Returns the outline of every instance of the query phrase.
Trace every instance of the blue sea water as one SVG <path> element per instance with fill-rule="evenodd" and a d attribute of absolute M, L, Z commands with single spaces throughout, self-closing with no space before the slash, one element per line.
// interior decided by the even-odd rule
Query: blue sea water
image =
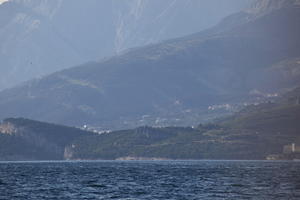
<path fill-rule="evenodd" d="M 170 200 L 217 199 L 300 199 L 300 162 L 273 162 L 251 161 L 101 161 L 97 162 L 4 162 L 0 163 L 0 200 L 28 200 L 57 199 L 61 200 L 66 199 L 98 199 L 135 200 L 140 199 L 147 200 L 166 199 Z"/>

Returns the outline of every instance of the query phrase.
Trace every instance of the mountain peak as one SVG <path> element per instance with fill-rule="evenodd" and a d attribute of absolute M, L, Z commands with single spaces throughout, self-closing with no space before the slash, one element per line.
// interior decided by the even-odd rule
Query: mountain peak
<path fill-rule="evenodd" d="M 300 0 L 256 0 L 252 5 L 247 11 L 247 12 L 252 13 L 258 15 L 263 15 L 279 9 L 284 8 L 291 7 L 300 6 Z"/>

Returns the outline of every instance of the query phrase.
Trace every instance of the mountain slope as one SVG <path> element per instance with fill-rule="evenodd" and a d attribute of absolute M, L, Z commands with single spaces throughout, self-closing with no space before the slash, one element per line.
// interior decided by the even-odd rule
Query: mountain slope
<path fill-rule="evenodd" d="M 65 147 L 70 144 L 76 139 L 81 137 L 85 137 L 90 134 L 92 134 L 91 132 L 85 131 L 78 129 L 64 126 L 46 123 L 42 122 L 19 118 L 10 118 L 4 120 L 0 125 L 0 160 L 61 160 L 65 158 Z"/>
<path fill-rule="evenodd" d="M 100 135 L 89 136 L 79 141 L 74 141 L 75 148 L 72 148 L 72 159 L 247 159 L 245 160 L 255 159 L 264 160 L 269 154 L 282 154 L 284 146 L 294 143 L 298 146 L 300 143 L 299 125 L 300 113 L 300 103 L 299 105 L 300 92 L 299 88 L 281 98 L 275 102 L 249 106 L 230 117 L 225 118 L 214 124 L 201 124 L 196 128 L 187 128 L 173 127 L 157 128 L 143 127 L 131 130 L 113 132 Z"/>
<path fill-rule="evenodd" d="M 76 126 L 81 126 L 86 124 L 104 129 L 119 129 L 136 127 L 144 124 L 158 126 L 175 125 L 195 125 L 202 119 L 209 119 L 215 115 L 207 110 L 209 106 L 218 105 L 229 107 L 233 104 L 239 105 L 253 101 L 261 101 L 257 96 L 251 97 L 251 94 L 259 94 L 263 96 L 269 96 L 297 86 L 298 80 L 298 60 L 300 52 L 300 20 L 300 10 L 298 5 L 284 6 L 262 14 L 243 12 L 230 16 L 217 26 L 206 31 L 186 37 L 168 41 L 158 44 L 134 49 L 121 55 L 100 62 L 88 63 L 84 65 L 52 74 L 44 78 L 31 81 L 21 86 L 0 93 L 0 117 L 23 117 L 42 120 Z M 291 75 L 284 72 L 289 68 L 282 62 L 295 62 Z M 292 76 L 294 81 L 287 81 L 281 84 L 281 76 L 288 80 Z"/>
<path fill-rule="evenodd" d="M 81 0 L 45 0 L 41 1 L 31 0 L 10 0 L 0 5 L 0 90 L 13 86 L 27 80 L 92 60 L 96 60 L 116 54 L 128 48 L 139 46 L 189 34 L 202 30 L 217 23 L 223 17 L 242 8 L 248 2 L 239 0 L 230 0 L 225 3 L 214 0 L 205 0 L 200 2 L 196 0 L 179 1 L 171 0 L 122 0 L 91 0 L 87 1 Z M 209 15 L 212 11 L 215 15 Z"/>
<path fill-rule="evenodd" d="M 300 109 L 300 89 L 298 88 L 285 94 L 272 103 L 271 102 L 248 106 L 239 112 L 231 116 L 219 120 L 214 123 L 201 124 L 195 128 L 185 127 L 167 127 L 161 128 L 143 127 L 127 130 L 108 132 L 104 132 L 97 134 L 78 129 L 35 121 L 24 119 L 6 119 L 0 125 L 0 160 L 30 160 L 93 159 L 247 159 L 264 159 L 271 154 L 281 154 L 285 145 L 294 143 L 298 146 L 300 143 L 299 127 Z M 282 158 L 290 158 L 286 156 Z"/>

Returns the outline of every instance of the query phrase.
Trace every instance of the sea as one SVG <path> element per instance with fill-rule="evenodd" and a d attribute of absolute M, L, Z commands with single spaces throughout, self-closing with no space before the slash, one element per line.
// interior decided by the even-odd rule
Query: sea
<path fill-rule="evenodd" d="M 72 200 L 81 199 L 94 199 L 137 200 L 199 200 L 244 199 L 267 200 L 271 199 L 296 200 L 300 199 L 300 162 L 264 161 L 88 161 L 54 162 L 49 161 L 45 162 L 0 162 L 0 200 L 33 200 L 54 199 L 61 200 L 68 199 Z"/>

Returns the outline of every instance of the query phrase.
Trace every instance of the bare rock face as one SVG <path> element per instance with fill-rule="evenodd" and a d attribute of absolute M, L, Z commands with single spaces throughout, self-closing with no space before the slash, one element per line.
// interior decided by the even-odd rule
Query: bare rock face
<path fill-rule="evenodd" d="M 12 123 L 8 122 L 3 122 L 5 123 L 1 123 L 0 126 L 0 133 L 5 134 L 12 135 L 16 133 L 17 133 L 17 129 Z"/>
<path fill-rule="evenodd" d="M 276 10 L 283 8 L 291 7 L 300 5 L 300 1 L 298 0 L 256 0 L 248 10 L 247 8 L 247 12 L 261 16 Z"/>
<path fill-rule="evenodd" d="M 38 0 L 10 0 L 0 5 L 0 90 L 10 87 L 27 80 L 90 61 L 100 59 L 117 54 L 129 48 L 145 45 L 197 32 L 215 24 L 225 16 L 243 8 L 248 0 L 229 0 L 225 1 L 213 0 L 186 0 L 182 1 L 168 0 L 108 0 Z"/>

